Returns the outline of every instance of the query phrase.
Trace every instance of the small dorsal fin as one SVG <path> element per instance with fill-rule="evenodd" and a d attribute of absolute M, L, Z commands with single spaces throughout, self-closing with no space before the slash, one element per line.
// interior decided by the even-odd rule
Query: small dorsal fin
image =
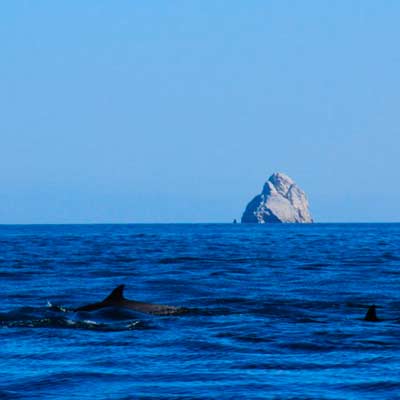
<path fill-rule="evenodd" d="M 370 306 L 365 316 L 365 321 L 373 322 L 377 322 L 379 319 L 377 318 L 376 311 L 376 307 L 377 306 L 373 305 L 371 306 Z"/>
<path fill-rule="evenodd" d="M 122 284 L 115 288 L 111 293 L 104 301 L 105 302 L 116 302 L 124 300 L 123 292 L 124 290 L 125 285 Z"/>

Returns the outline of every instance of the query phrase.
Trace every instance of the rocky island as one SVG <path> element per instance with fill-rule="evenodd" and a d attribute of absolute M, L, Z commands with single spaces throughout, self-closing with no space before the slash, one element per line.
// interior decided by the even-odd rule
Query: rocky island
<path fill-rule="evenodd" d="M 241 221 L 243 223 L 256 223 L 260 224 L 267 223 L 312 223 L 313 220 L 309 210 L 309 206 L 307 198 L 303 190 L 299 188 L 291 178 L 280 172 L 272 174 L 264 186 L 262 192 L 253 199 L 247 206 L 243 214 Z"/>

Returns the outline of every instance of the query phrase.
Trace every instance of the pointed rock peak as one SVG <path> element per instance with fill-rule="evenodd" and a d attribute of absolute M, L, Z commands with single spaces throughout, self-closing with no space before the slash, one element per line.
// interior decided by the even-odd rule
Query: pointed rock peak
<path fill-rule="evenodd" d="M 292 184 L 294 184 L 294 181 L 287 175 L 281 172 L 275 172 L 269 177 L 269 181 L 270 181 L 274 184 L 281 182 L 286 182 Z"/>
<path fill-rule="evenodd" d="M 256 196 L 247 206 L 242 217 L 242 223 L 308 223 L 313 222 L 309 209 L 307 198 L 303 190 L 298 187 L 294 181 L 287 175 L 280 172 L 276 172 L 269 177 L 268 181 L 264 185 L 262 193 Z"/>
<path fill-rule="evenodd" d="M 275 172 L 277 173 L 272 174 L 268 180 L 270 182 L 271 182 L 277 192 L 284 196 L 286 196 L 289 190 L 295 183 L 290 177 L 285 174 L 280 172 Z"/>

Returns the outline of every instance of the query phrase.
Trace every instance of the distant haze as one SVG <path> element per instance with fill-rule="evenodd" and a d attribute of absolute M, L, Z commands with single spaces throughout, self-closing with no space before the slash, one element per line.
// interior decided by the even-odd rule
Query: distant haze
<path fill-rule="evenodd" d="M 307 194 L 315 222 L 350 221 L 400 221 L 400 132 L 399 115 L 400 93 L 400 59 L 398 40 L 400 36 L 400 2 L 368 0 L 308 1 L 283 0 L 269 1 L 118 1 L 64 1 L 4 1 L 0 15 L 1 55 L 0 130 L 0 223 L 167 222 L 229 222 L 240 217 L 246 205 L 274 171 L 281 171 L 290 175 Z"/>

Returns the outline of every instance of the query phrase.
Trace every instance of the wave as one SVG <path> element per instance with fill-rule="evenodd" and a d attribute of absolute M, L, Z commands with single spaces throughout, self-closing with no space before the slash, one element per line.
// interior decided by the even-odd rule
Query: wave
<path fill-rule="evenodd" d="M 143 321 L 131 321 L 122 325 L 110 324 L 88 320 L 76 321 L 65 318 L 40 318 L 38 319 L 8 320 L 4 321 L 0 320 L 0 327 L 5 328 L 52 328 L 75 329 L 106 332 L 125 331 L 149 328 Z"/>
<path fill-rule="evenodd" d="M 141 320 L 132 320 L 127 318 L 132 317 L 132 314 L 124 313 L 110 314 L 100 313 L 95 316 L 100 318 L 98 321 L 91 319 L 78 319 L 75 313 L 72 318 L 69 317 L 70 310 L 61 306 L 54 305 L 49 302 L 47 308 L 41 308 L 25 307 L 16 309 L 6 313 L 0 313 L 0 328 L 41 328 L 64 329 L 76 329 L 107 332 L 122 331 L 141 329 L 150 329 L 149 323 Z M 105 318 L 110 319 L 111 315 L 113 317 L 111 321 L 112 322 L 101 320 Z M 64 315 L 59 315 L 61 313 Z"/>

